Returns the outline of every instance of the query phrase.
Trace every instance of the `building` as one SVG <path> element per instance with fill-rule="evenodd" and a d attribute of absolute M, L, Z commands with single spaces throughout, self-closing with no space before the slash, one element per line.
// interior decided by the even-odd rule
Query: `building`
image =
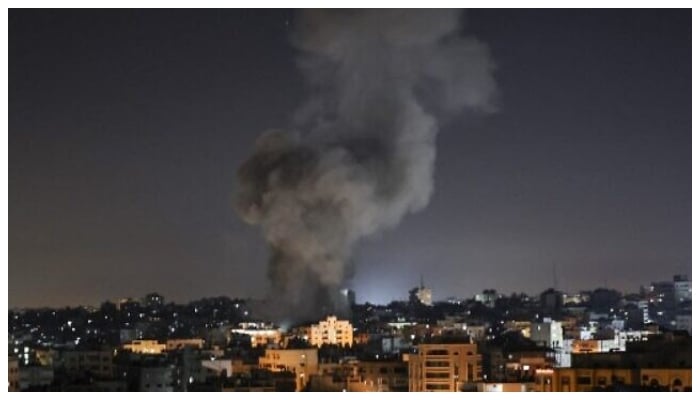
<path fill-rule="evenodd" d="M 520 332 L 524 338 L 531 338 L 532 321 L 520 321 L 514 320 L 505 322 L 504 328 L 509 331 Z"/>
<path fill-rule="evenodd" d="M 164 297 L 161 295 L 157 293 L 150 293 L 146 295 L 145 295 L 142 301 L 143 305 L 149 308 L 156 309 L 157 309 L 163 306 L 164 302 Z"/>
<path fill-rule="evenodd" d="M 296 391 L 300 391 L 304 389 L 309 381 L 310 376 L 317 373 L 319 368 L 318 357 L 318 349 L 314 348 L 310 349 L 265 349 L 265 355 L 259 358 L 259 367 L 273 372 L 289 371 L 295 374 L 295 383 Z"/>
<path fill-rule="evenodd" d="M 338 320 L 336 316 L 331 315 L 324 320 L 319 322 L 319 324 L 312 325 L 309 330 L 308 339 L 309 343 L 313 346 L 320 347 L 323 345 L 337 345 L 345 347 L 352 347 L 353 343 L 353 328 L 349 321 L 345 320 Z"/>
<path fill-rule="evenodd" d="M 558 291 L 553 288 L 549 288 L 540 295 L 540 305 L 543 311 L 549 315 L 558 315 L 562 308 L 564 303 L 564 295 L 562 292 Z"/>
<path fill-rule="evenodd" d="M 655 282 L 651 284 L 647 290 L 646 296 L 649 301 L 649 303 L 661 309 L 669 309 L 674 306 L 675 298 L 675 283 L 666 281 L 662 282 Z M 655 319 L 656 315 L 651 318 Z"/>
<path fill-rule="evenodd" d="M 524 383 L 512 382 L 505 382 L 501 383 L 497 382 L 490 382 L 486 383 L 482 382 L 477 384 L 477 392 L 525 392 L 529 391 L 528 384 Z"/>
<path fill-rule="evenodd" d="M 406 363 L 400 360 L 390 361 L 381 360 L 377 361 L 362 361 L 353 360 L 344 362 L 319 365 L 319 374 L 314 376 L 310 383 L 312 391 L 332 391 L 365 392 L 408 391 L 408 376 Z"/>
<path fill-rule="evenodd" d="M 72 351 L 67 351 L 62 354 L 63 365 L 67 374 L 74 377 L 88 375 L 92 377 L 103 379 L 111 379 L 114 373 L 113 358 L 113 352 L 109 350 L 76 350 Z"/>
<path fill-rule="evenodd" d="M 249 324 L 240 324 L 238 328 L 231 329 L 230 333 L 234 335 L 245 335 L 250 337 L 251 347 L 265 347 L 268 345 L 278 345 L 282 339 L 282 335 L 279 329 L 266 326 L 249 326 Z"/>
<path fill-rule="evenodd" d="M 159 343 L 157 340 L 132 340 L 131 343 L 123 345 L 123 348 L 134 353 L 145 354 L 160 354 L 166 351 L 166 344 Z"/>
<path fill-rule="evenodd" d="M 609 352 L 572 354 L 571 368 L 545 369 L 537 369 L 535 379 L 535 391 L 566 391 L 621 390 L 634 390 L 688 391 L 692 389 L 691 375 L 692 371 L 692 361 L 691 340 L 688 336 L 667 334 L 646 337 L 648 339 L 636 342 L 626 342 L 626 352 Z"/>
<path fill-rule="evenodd" d="M 204 339 L 198 338 L 189 338 L 185 339 L 168 339 L 166 342 L 166 348 L 165 346 L 166 351 L 171 351 L 183 349 L 187 347 L 197 349 L 202 349 L 205 343 Z"/>
<path fill-rule="evenodd" d="M 227 392 L 290 392 L 294 391 L 295 387 L 294 375 L 289 372 L 272 372 L 268 370 L 254 368 L 249 371 L 244 373 L 235 373 L 231 378 L 226 380 L 223 385 L 220 391 Z"/>
<path fill-rule="evenodd" d="M 19 361 L 17 357 L 9 356 L 8 359 L 8 391 L 11 392 L 20 391 L 19 381 L 20 383 L 19 370 Z"/>
<path fill-rule="evenodd" d="M 350 385 L 349 391 L 408 391 L 408 372 L 406 364 L 401 361 L 362 361 L 357 363 L 357 372 L 356 377 L 358 378 L 355 385 Z"/>
<path fill-rule="evenodd" d="M 548 347 L 554 349 L 559 348 L 563 346 L 563 330 L 561 322 L 551 320 L 545 318 L 544 322 L 531 324 L 530 339 L 539 345 Z"/>
<path fill-rule="evenodd" d="M 456 343 L 434 344 L 418 344 L 417 353 L 407 354 L 409 383 L 409 391 L 416 392 L 426 392 L 435 391 L 454 392 L 464 390 L 466 385 L 481 381 L 481 356 L 477 352 L 477 345 L 468 343 Z"/>
<path fill-rule="evenodd" d="M 571 354 L 592 353 L 599 353 L 608 352 L 625 351 L 625 341 L 620 341 L 620 335 L 613 339 L 598 340 L 594 339 L 583 340 L 577 339 L 569 340 L 565 340 L 564 347 L 565 348 L 569 349 Z"/>
<path fill-rule="evenodd" d="M 534 378 L 536 369 L 553 368 L 554 360 L 548 357 L 547 353 L 540 351 L 520 351 L 518 352 L 509 352 L 505 361 L 505 369 L 504 373 L 506 382 L 526 382 L 530 381 Z"/>
<path fill-rule="evenodd" d="M 344 289 L 340 291 L 342 292 L 341 293 L 346 300 L 348 306 L 351 307 L 355 305 L 356 303 L 356 292 L 350 289 Z"/>
<path fill-rule="evenodd" d="M 652 390 L 661 391 L 692 391 L 692 372 L 690 368 L 675 369 L 671 368 L 637 369 L 627 368 L 561 368 L 557 369 L 545 369 L 537 371 L 533 390 L 543 392 L 584 392 L 606 390 L 615 390 L 644 391 Z"/>
<path fill-rule="evenodd" d="M 692 370 L 689 368 L 678 369 L 664 368 L 659 368 L 655 369 L 641 369 L 639 372 L 641 385 L 654 388 L 665 389 L 669 391 L 692 391 Z"/>
<path fill-rule="evenodd" d="M 361 332 L 359 333 L 353 333 L 353 337 L 354 345 L 366 345 L 370 342 L 371 336 L 369 333 L 365 332 Z"/>
<path fill-rule="evenodd" d="M 60 390 L 66 392 L 125 392 L 129 389 L 126 380 L 94 380 L 92 381 L 78 381 L 67 383 L 61 382 Z"/>
<path fill-rule="evenodd" d="M 20 391 L 33 390 L 45 390 L 49 388 L 53 381 L 54 377 L 54 371 L 52 367 L 46 366 L 30 365 L 28 366 L 22 366 L 19 370 L 19 387 Z"/>
<path fill-rule="evenodd" d="M 128 343 L 132 341 L 140 339 L 144 336 L 144 332 L 142 330 L 135 328 L 120 328 L 119 333 L 120 343 L 125 344 L 123 343 Z"/>
<path fill-rule="evenodd" d="M 626 369 L 653 368 L 675 369 L 692 367 L 692 357 L 691 338 L 680 335 L 667 334 L 661 335 L 647 336 L 646 340 L 633 342 L 628 340 L 625 345 L 625 351 L 580 353 L 572 354 L 572 368 L 587 369 L 593 369 L 602 367 Z"/>
<path fill-rule="evenodd" d="M 678 330 L 685 331 L 692 335 L 692 314 L 678 314 L 675 318 L 675 329 Z"/>
<path fill-rule="evenodd" d="M 170 365 L 161 365 L 159 366 L 142 366 L 139 371 L 139 391 L 144 392 L 174 392 L 173 379 L 174 366 Z"/>
<path fill-rule="evenodd" d="M 691 281 L 687 279 L 687 275 L 676 275 L 673 277 L 674 293 L 674 298 L 677 304 L 687 301 L 691 301 L 692 293 L 692 288 Z"/>
<path fill-rule="evenodd" d="M 207 359 L 205 360 L 201 360 L 201 364 L 204 371 L 210 375 L 216 376 L 220 376 L 224 373 L 226 377 L 231 377 L 234 372 L 234 360 L 230 359 Z M 241 363 L 238 365 L 243 365 L 241 360 L 235 360 Z M 249 372 L 251 366 L 247 366 L 249 367 L 247 372 Z"/>
<path fill-rule="evenodd" d="M 399 354 L 409 349 L 412 343 L 401 336 L 397 336 L 387 335 L 381 337 L 381 354 Z"/>

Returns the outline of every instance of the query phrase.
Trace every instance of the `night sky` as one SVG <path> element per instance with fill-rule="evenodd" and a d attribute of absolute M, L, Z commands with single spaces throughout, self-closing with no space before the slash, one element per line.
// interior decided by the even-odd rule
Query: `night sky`
<path fill-rule="evenodd" d="M 285 127 L 306 92 L 288 37 L 294 11 L 212 10 L 182 11 L 83 11 L 9 10 L 9 303 L 10 307 L 87 304 L 156 291 L 175 301 L 222 295 L 259 298 L 265 296 L 267 249 L 259 230 L 240 221 L 233 208 L 237 167 L 247 158 L 260 131 Z M 470 296 L 486 288 L 535 294 L 553 285 L 554 268 L 561 290 L 580 290 L 605 286 L 636 291 L 641 284 L 691 272 L 691 16 L 690 10 L 589 10 L 543 11 L 474 10 L 466 13 L 465 30 L 487 44 L 498 67 L 499 113 L 464 115 L 441 127 L 432 203 L 420 213 L 408 216 L 398 228 L 362 242 L 355 255 L 356 270 L 353 285 L 360 301 L 384 302 L 405 297 L 422 276 L 436 299 Z"/>

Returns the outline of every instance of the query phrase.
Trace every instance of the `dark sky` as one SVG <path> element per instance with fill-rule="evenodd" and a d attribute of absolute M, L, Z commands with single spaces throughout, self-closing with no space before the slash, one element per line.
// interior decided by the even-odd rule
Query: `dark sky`
<path fill-rule="evenodd" d="M 257 134 L 269 128 L 284 127 L 304 96 L 304 87 L 288 37 L 293 11 L 215 10 L 181 11 L 73 11 L 11 10 L 9 14 L 9 306 L 88 304 L 155 291 L 177 301 L 217 295 L 262 297 L 266 287 L 266 247 L 258 230 L 241 222 L 232 208 L 236 168 L 250 153 Z M 359 300 L 380 301 L 403 298 L 423 273 L 436 298 L 471 296 L 485 288 L 536 293 L 552 285 L 555 265 L 560 289 L 575 290 L 607 286 L 625 290 L 691 270 L 691 14 L 689 10 L 590 10 L 544 11 L 473 10 L 466 14 L 466 30 L 489 45 L 497 66 L 501 111 L 491 115 L 468 115 L 443 125 L 439 136 L 435 194 L 424 212 L 407 217 L 398 228 L 363 242 L 357 250 L 354 284 Z"/>

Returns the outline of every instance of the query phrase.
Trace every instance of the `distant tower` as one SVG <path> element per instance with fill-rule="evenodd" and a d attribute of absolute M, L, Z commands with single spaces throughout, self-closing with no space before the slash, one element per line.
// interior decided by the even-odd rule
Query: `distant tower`
<path fill-rule="evenodd" d="M 355 305 L 356 303 L 356 294 L 352 289 L 348 289 L 346 288 L 341 290 L 341 293 L 346 300 L 347 305 L 351 307 Z"/>

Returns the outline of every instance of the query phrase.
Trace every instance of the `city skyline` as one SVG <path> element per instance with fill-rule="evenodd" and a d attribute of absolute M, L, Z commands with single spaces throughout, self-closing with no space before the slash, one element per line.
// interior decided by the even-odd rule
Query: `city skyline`
<path fill-rule="evenodd" d="M 297 14 L 293 11 L 226 10 L 91 10 L 12 10 L 9 14 L 9 307 L 92 304 L 105 300 L 155 291 L 179 302 L 217 295 L 261 299 L 266 291 L 267 248 L 257 228 L 245 225 L 235 213 L 236 170 L 249 156 L 259 132 L 287 125 L 306 94 L 297 65 L 298 52 L 288 41 Z M 691 81 L 690 10 L 468 10 L 459 36 L 476 38 L 486 46 L 496 67 L 497 111 L 489 114 L 465 113 L 440 126 L 432 199 L 424 210 L 407 216 L 397 227 L 360 241 L 351 258 L 355 273 L 348 285 L 362 299 L 379 304 L 404 297 L 423 275 L 436 298 L 468 296 L 487 288 L 535 295 L 552 286 L 555 267 L 559 287 L 565 291 L 609 287 L 627 292 L 674 274 L 691 274 Z"/>
<path fill-rule="evenodd" d="M 685 276 L 674 276 L 672 281 L 652 283 L 633 295 L 602 289 L 570 296 L 549 289 L 538 296 L 501 296 L 492 289 L 465 301 L 432 302 L 430 291 L 422 286 L 410 291 L 408 300 L 379 306 L 355 303 L 353 294 L 345 293 L 350 312 L 346 318 L 330 314 L 307 320 L 270 322 L 260 318 L 258 302 L 216 296 L 179 305 L 156 293 L 92 307 L 9 310 L 9 391 L 225 391 L 430 392 L 518 391 L 522 392 L 581 391 L 692 391 L 692 282 Z"/>
<path fill-rule="evenodd" d="M 655 284 L 672 282 L 671 277 L 689 278 L 689 275 L 676 274 L 672 276 L 663 276 L 659 279 L 647 282 L 641 282 L 636 286 L 636 290 L 625 291 L 617 288 L 606 286 L 598 286 L 571 291 L 562 289 L 554 285 L 550 285 L 537 292 L 513 291 L 504 291 L 496 287 L 485 287 L 473 293 L 462 295 L 440 293 L 436 296 L 432 287 L 426 284 L 417 283 L 412 286 L 405 287 L 404 293 L 400 296 L 382 301 L 372 301 L 357 295 L 354 289 L 350 289 L 357 304 L 387 305 L 396 302 L 410 302 L 412 289 L 424 288 L 429 291 L 433 303 L 449 303 L 453 301 L 467 301 L 472 300 L 489 291 L 493 291 L 501 297 L 505 297 L 525 295 L 531 298 L 535 298 L 550 290 L 554 290 L 565 296 L 574 297 L 602 289 L 616 291 L 623 296 L 639 294 L 642 289 L 647 289 Z M 70 304 L 59 304 L 39 306 L 10 306 L 10 310 L 52 309 L 90 307 L 98 307 L 105 303 L 118 303 L 122 301 L 140 301 L 150 295 L 156 294 L 166 299 L 168 303 L 177 304 L 184 304 L 196 302 L 203 300 L 220 298 L 221 297 L 256 302 L 264 302 L 264 295 L 257 297 L 243 296 L 225 293 L 210 293 L 205 296 L 182 299 L 169 297 L 165 292 L 154 289 L 141 293 L 125 293 L 119 296 L 100 299 L 90 303 Z M 347 296 L 346 289 L 342 289 L 342 295 Z M 323 314 L 332 316 L 333 312 L 328 312 Z"/>

